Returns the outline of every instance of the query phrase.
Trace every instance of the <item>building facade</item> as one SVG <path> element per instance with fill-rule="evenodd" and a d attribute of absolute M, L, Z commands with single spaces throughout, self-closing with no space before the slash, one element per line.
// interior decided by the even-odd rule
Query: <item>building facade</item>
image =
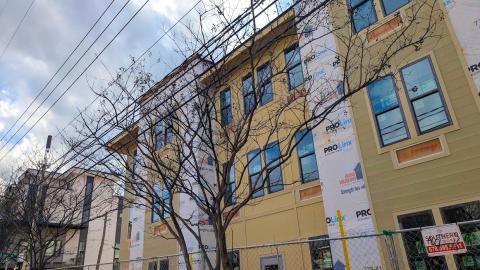
<path fill-rule="evenodd" d="M 238 154 L 238 158 L 230 169 L 232 183 L 249 190 L 256 188 L 249 203 L 241 208 L 232 220 L 227 234 L 228 244 L 236 269 L 333 269 L 336 262 L 345 263 L 338 255 L 339 245 L 324 244 L 288 246 L 253 252 L 238 247 L 371 233 L 385 230 L 399 230 L 480 219 L 480 140 L 480 101 L 471 63 L 458 29 L 460 17 L 452 15 L 452 3 L 414 0 L 365 0 L 329 6 L 329 25 L 344 25 L 335 33 L 322 32 L 315 28 L 309 30 L 309 23 L 300 15 L 315 16 L 315 6 L 289 9 L 255 36 L 254 57 L 246 46 L 240 46 L 221 61 L 221 67 L 201 77 L 201 83 L 208 85 L 217 74 L 221 76 L 216 104 L 219 122 L 215 129 L 228 131 L 228 127 L 248 115 L 253 84 L 262 89 L 253 120 L 258 125 L 273 117 L 281 119 L 282 126 L 273 133 L 262 127 Z M 120 258 L 125 260 L 179 254 L 179 249 L 175 240 L 167 240 L 168 231 L 147 207 L 143 209 L 126 208 L 123 212 L 122 231 L 129 232 L 121 237 Z M 480 264 L 477 241 L 468 246 L 474 251 L 466 255 L 453 255 L 430 257 L 420 248 L 413 248 L 421 239 L 420 232 L 411 234 L 395 247 L 404 269 L 478 269 Z M 407 46 L 390 56 L 387 67 L 380 74 L 367 78 L 357 70 L 350 70 L 356 63 L 343 63 L 349 53 L 356 54 L 360 48 L 365 61 L 376 67 L 383 63 L 382 57 L 395 38 L 416 36 L 419 32 L 409 30 L 414 16 L 425 16 L 415 27 L 430 34 L 416 46 Z M 353 269 L 388 269 L 380 245 L 374 240 L 363 244 L 365 249 L 351 248 Z M 322 122 L 305 132 L 293 132 L 320 109 L 325 110 L 352 89 L 357 90 Z M 177 269 L 181 261 L 138 263 L 134 269 Z M 282 164 L 266 171 L 276 156 L 281 156 L 283 149 L 288 149 L 290 141 L 299 145 Z M 235 207 L 242 195 L 230 190 L 225 202 L 227 210 Z M 479 226 L 459 226 L 464 235 L 478 235 Z M 136 146 L 130 143 L 123 151 L 133 158 Z M 269 178 L 260 188 L 255 186 L 258 178 Z M 361 44 L 356 47 L 348 46 L 347 39 Z M 219 163 L 227 162 L 229 155 L 225 153 Z M 344 223 L 346 234 L 339 229 L 340 220 Z M 426 2 L 430 8 L 429 14 L 424 7 Z M 140 223 L 136 233 L 134 222 Z M 180 197 L 175 200 L 180 207 Z M 333 53 L 324 52 L 328 47 Z"/>
<path fill-rule="evenodd" d="M 24 222 L 19 221 L 16 227 L 12 227 L 12 231 L 16 236 L 17 242 L 11 242 L 14 246 L 18 265 L 10 264 L 10 267 L 28 268 L 32 254 L 44 260 L 46 268 L 73 267 L 80 265 L 103 263 L 102 269 L 111 269 L 114 256 L 118 205 L 121 200 L 118 196 L 114 196 L 113 184 L 115 179 L 111 176 L 92 171 L 86 171 L 80 168 L 72 168 L 63 173 L 53 173 L 30 169 L 26 171 L 16 185 L 9 187 L 6 194 L 13 192 L 17 198 L 23 198 L 16 205 L 18 216 L 14 217 Z M 17 195 L 24 193 L 24 197 Z M 36 238 L 30 235 L 37 234 Z M 30 251 L 33 247 L 36 251 Z"/>

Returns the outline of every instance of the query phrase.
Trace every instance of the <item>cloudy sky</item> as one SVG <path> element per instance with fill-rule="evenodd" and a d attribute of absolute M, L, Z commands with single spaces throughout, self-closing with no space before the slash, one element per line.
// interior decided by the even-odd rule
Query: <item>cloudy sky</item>
<path fill-rule="evenodd" d="M 172 24 L 189 10 L 198 1 L 188 0 L 151 0 L 139 14 L 101 56 L 99 60 L 74 85 L 39 123 L 20 141 L 21 137 L 50 106 L 111 39 L 141 5 L 146 0 L 132 0 L 90 51 L 33 116 L 29 116 L 59 82 L 74 63 L 127 0 L 116 0 L 94 30 L 88 37 L 78 51 L 44 91 L 26 114 L 8 134 L 7 132 L 45 85 L 85 34 L 112 0 L 36 0 L 20 28 L 0 60 L 0 138 L 4 137 L 0 143 L 0 158 L 18 141 L 18 145 L 0 163 L 4 167 L 20 158 L 25 152 L 36 146 L 43 146 L 48 134 L 54 135 L 68 123 L 88 104 L 92 102 L 94 96 L 87 87 L 87 79 L 101 83 L 109 79 L 105 66 L 112 72 L 129 63 L 129 56 L 138 56 L 169 28 Z M 32 0 L 0 0 L 0 53 L 4 50 L 17 25 L 30 4 Z M 174 51 L 172 39 L 164 38 L 152 51 L 153 58 L 163 60 L 159 62 L 152 60 L 148 67 L 158 80 L 182 60 Z M 191 23 L 198 17 L 192 12 L 185 20 Z M 23 128 L 13 135 L 25 120 L 28 120 Z M 240 9 L 239 1 L 232 1 L 235 8 Z M 174 31 L 185 31 L 180 23 Z"/>

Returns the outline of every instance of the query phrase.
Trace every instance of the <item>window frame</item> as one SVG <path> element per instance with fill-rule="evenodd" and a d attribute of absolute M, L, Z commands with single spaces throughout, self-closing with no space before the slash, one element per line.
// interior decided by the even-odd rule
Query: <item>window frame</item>
<path fill-rule="evenodd" d="M 256 181 L 260 180 L 262 184 L 262 188 L 257 190 L 252 193 L 252 199 L 258 198 L 264 196 L 265 194 L 263 182 L 264 181 L 262 172 L 263 168 L 262 159 L 262 150 L 259 148 L 257 148 L 252 150 L 247 153 L 247 164 L 248 176 L 249 188 L 249 192 L 252 192 L 253 190 L 252 186 L 251 177 L 257 177 Z M 260 165 L 260 169 L 259 171 L 252 174 L 250 171 L 250 165 L 253 159 L 255 159 L 258 158 Z M 259 152 L 253 156 L 252 160 L 251 161 L 249 157 L 251 153 Z M 257 193 L 261 193 L 262 194 L 254 195 Z"/>
<path fill-rule="evenodd" d="M 173 122 L 174 118 L 173 117 L 173 113 L 163 116 L 159 117 L 159 118 L 155 124 L 154 141 L 154 147 L 155 151 L 157 151 L 163 148 L 169 144 L 173 142 L 173 134 L 174 136 L 173 129 L 174 125 Z M 161 146 L 159 146 L 159 142 L 161 142 Z M 171 135 L 171 137 L 168 136 Z"/>
<path fill-rule="evenodd" d="M 327 249 L 327 245 L 328 246 L 328 250 L 330 254 L 330 258 L 333 259 L 329 237 L 328 235 L 319 235 L 321 236 L 310 237 L 308 238 L 309 242 L 309 250 L 311 266 L 313 270 L 320 270 L 320 269 L 315 267 L 318 266 L 314 264 L 314 259 L 313 254 L 315 250 L 313 249 L 316 249 L 320 247 Z M 328 269 L 333 269 L 333 260 L 330 268 Z M 324 245 L 317 244 L 319 242 Z"/>
<path fill-rule="evenodd" d="M 302 60 L 300 52 L 300 48 L 298 43 L 294 43 L 288 47 L 284 50 L 284 56 L 285 66 L 287 77 L 288 90 L 291 91 L 304 84 L 305 82 L 305 78 L 303 70 Z M 298 66 L 302 67 L 301 68 L 302 74 L 302 79 L 303 77 L 302 83 L 294 87 L 291 86 L 290 77 L 290 73 L 289 72 L 293 69 L 297 67 Z M 290 67 L 288 62 L 287 64 L 287 54 L 291 52 L 296 50 L 298 47 L 298 51 L 300 59 L 299 63 L 297 63 L 291 66 Z"/>
<path fill-rule="evenodd" d="M 167 270 L 169 269 L 169 258 L 167 258 L 159 260 L 158 267 L 159 270 Z M 164 266 L 166 265 L 166 269 L 165 268 Z"/>
<path fill-rule="evenodd" d="M 317 168 L 317 177 L 315 178 L 305 180 L 304 178 L 303 169 L 301 161 L 302 159 L 313 155 L 315 158 L 315 162 L 317 161 L 316 157 L 315 146 L 313 140 L 313 132 L 312 135 L 312 140 L 313 150 L 312 152 L 307 154 L 301 155 L 298 152 L 298 146 L 299 142 L 297 142 L 297 140 L 296 136 L 295 138 L 297 144 L 296 146 L 296 150 L 298 162 L 298 164 L 300 171 L 300 175 L 302 182 L 302 184 L 311 182 L 319 179 L 320 178 L 319 174 L 318 165 L 316 162 L 315 164 Z M 302 129 L 297 132 L 304 132 L 305 130 L 306 129 Z M 307 136 L 303 135 L 302 135 L 302 140 Z M 295 137 L 297 134 L 296 132 L 294 135 Z M 308 132 L 312 132 L 310 129 Z"/>
<path fill-rule="evenodd" d="M 406 247 L 411 247 L 407 243 L 411 238 L 411 236 L 408 240 L 404 233 L 401 238 L 402 239 L 403 249 L 405 253 L 408 269 L 414 270 L 415 268 L 412 267 L 412 263 L 415 263 L 416 258 L 421 258 L 429 260 L 437 260 L 441 263 L 446 266 L 446 260 L 445 256 L 429 257 L 426 252 L 426 249 L 424 254 L 418 254 L 417 253 L 418 257 L 410 257 L 409 252 L 411 251 Z M 433 226 L 438 226 L 436 219 L 435 221 L 435 216 L 431 208 L 426 210 L 413 212 L 399 215 L 396 217 L 400 230 L 411 229 L 409 228 L 405 228 L 402 223 L 402 218 L 419 216 L 427 214 L 433 223 L 432 225 L 426 225 L 411 227 L 413 228 Z M 420 242 L 422 238 L 420 231 L 407 231 L 407 233 L 414 234 L 420 234 Z"/>
<path fill-rule="evenodd" d="M 381 147 L 385 147 L 410 139 L 411 135 L 409 129 L 408 124 L 406 120 L 400 97 L 398 91 L 399 91 L 396 82 L 396 80 L 393 74 L 389 74 L 384 76 L 380 77 L 366 86 L 368 100 L 372 114 L 375 123 L 375 127 L 379 143 Z M 373 104 L 370 98 L 368 86 L 373 83 L 379 80 L 386 78 L 387 77 L 391 77 L 394 89 L 395 94 L 397 99 L 397 106 L 382 111 L 377 114 L 374 109 Z M 406 130 L 407 136 L 400 140 L 386 144 L 384 144 L 378 121 L 377 116 L 394 110 L 397 108 L 399 108 L 404 124 Z"/>
<path fill-rule="evenodd" d="M 152 261 L 148 262 L 148 265 L 147 269 L 150 270 L 157 270 L 158 268 L 158 263 L 155 259 L 155 261 Z"/>
<path fill-rule="evenodd" d="M 262 152 L 263 152 L 263 158 L 265 166 L 266 179 L 267 185 L 267 190 L 269 194 L 282 191 L 284 190 L 283 175 L 282 168 L 282 164 L 280 158 L 279 158 L 274 161 L 279 162 L 279 165 L 275 168 L 272 170 L 277 170 L 277 168 L 280 172 L 280 175 L 281 189 L 273 191 L 271 189 L 270 175 L 268 171 L 269 171 L 269 167 L 267 163 L 266 153 L 267 149 L 271 148 L 272 146 L 277 145 L 279 152 L 279 157 L 281 154 L 280 145 L 278 141 L 274 141 L 266 145 Z"/>
<path fill-rule="evenodd" d="M 165 191 L 166 187 L 164 181 L 161 182 L 156 182 L 155 181 L 154 186 L 158 184 L 159 186 L 158 194 L 157 195 L 153 186 L 153 191 L 152 198 L 151 217 L 151 223 L 155 223 L 161 221 L 162 219 L 166 219 L 170 217 L 170 213 L 165 212 L 165 206 L 170 206 L 170 193 L 166 193 L 169 195 L 165 198 Z M 162 203 L 164 204 L 163 209 L 158 209 L 159 215 L 155 211 L 155 207 L 154 203 L 158 197 L 159 204 Z M 158 218 L 159 219 L 154 219 L 154 215 L 158 215 Z M 164 200 L 168 199 L 168 202 Z"/>
<path fill-rule="evenodd" d="M 386 0 L 379 0 L 381 5 L 383 14 L 385 17 L 396 12 L 403 7 L 411 3 L 411 0 L 407 0 L 407 2 L 400 6 L 396 9 L 392 11 L 389 13 L 386 12 L 384 1 Z"/>
<path fill-rule="evenodd" d="M 362 31 L 372 25 L 378 22 L 378 18 L 376 9 L 375 8 L 375 0 L 363 0 L 359 3 L 353 6 L 350 4 L 351 0 L 347 0 L 349 14 L 352 26 L 352 28 L 354 33 L 358 33 Z M 366 26 L 359 30 L 356 29 L 354 20 L 353 15 L 354 10 L 366 3 L 370 1 L 373 9 L 373 14 L 375 18 L 374 22 L 373 22 L 367 26 Z"/>
<path fill-rule="evenodd" d="M 233 205 L 236 203 L 236 199 L 234 189 L 230 190 L 231 194 L 230 198 L 232 199 L 230 200 L 228 200 L 227 196 L 229 188 L 231 188 L 231 184 L 235 185 L 236 184 L 235 173 L 235 168 L 233 164 L 230 168 L 227 168 L 226 183 L 227 188 L 226 193 L 224 199 L 224 205 L 225 207 Z M 232 170 L 233 168 L 233 182 L 230 178 Z M 224 168 L 228 165 L 225 163 L 221 166 Z"/>
<path fill-rule="evenodd" d="M 158 204 L 160 204 L 160 200 L 162 199 L 156 191 L 155 187 L 158 185 L 160 189 L 159 189 L 161 192 L 161 187 L 159 182 L 155 182 L 152 187 L 153 194 L 152 195 L 152 206 L 151 211 L 152 209 L 151 216 L 151 223 L 155 223 L 161 220 L 161 214 L 156 213 L 156 209 L 155 205 L 158 199 Z M 161 213 L 160 208 L 158 208 L 158 212 Z M 158 218 L 154 218 L 157 217 L 158 215 Z"/>
<path fill-rule="evenodd" d="M 274 92 L 272 80 L 272 69 L 269 61 L 257 67 L 256 70 L 257 82 L 260 92 L 259 105 L 262 106 L 267 104 L 273 101 L 274 96 Z M 271 98 L 264 103 L 263 99 L 265 94 L 264 90 L 263 90 L 266 85 L 270 84 L 271 90 Z M 268 68 L 270 72 L 270 76 L 266 81 L 261 81 L 260 75 L 259 72 L 266 68 Z M 253 89 L 253 92 L 255 92 L 255 89 Z"/>
<path fill-rule="evenodd" d="M 227 251 L 227 257 L 230 264 L 232 264 L 231 267 L 233 270 L 237 269 L 241 269 L 240 250 L 237 249 L 233 250 Z M 235 255 L 238 260 L 238 265 L 233 265 L 233 258 Z M 238 267 L 238 268 L 235 267 L 239 266 Z"/>
<path fill-rule="evenodd" d="M 228 87 L 226 88 L 220 92 L 220 110 L 221 126 L 223 127 L 227 126 L 232 123 L 233 118 L 232 109 L 231 90 L 231 89 L 232 88 Z M 222 96 L 225 92 L 229 92 L 229 100 L 228 105 L 223 104 L 222 99 L 223 101 Z M 228 110 L 229 112 L 229 119 L 225 120 L 224 118 L 224 114 L 223 112 L 224 110 Z"/>
<path fill-rule="evenodd" d="M 162 212 L 161 210 L 163 219 L 165 219 L 169 218 L 171 214 L 165 211 L 165 206 L 167 206 L 167 207 L 171 207 L 170 199 L 171 195 L 168 190 L 167 185 L 166 187 L 165 181 L 162 181 L 161 190 L 161 195 L 160 199 L 161 199 L 164 205 L 164 209 Z M 167 193 L 165 193 L 165 190 L 167 190 Z M 167 197 L 165 197 L 165 194 L 167 194 Z M 165 200 L 168 199 L 168 201 Z"/>
<path fill-rule="evenodd" d="M 406 98 L 409 105 L 410 112 L 416 129 L 417 135 L 423 135 L 452 125 L 453 123 L 451 115 L 443 94 L 443 91 L 441 86 L 434 66 L 431 57 L 428 55 L 418 59 L 399 68 L 399 71 Z M 433 128 L 428 129 L 422 132 L 420 129 L 414 107 L 413 106 L 413 102 L 435 94 L 438 93 L 443 106 L 445 111 L 446 117 L 448 121 L 446 124 L 440 125 Z M 409 97 L 408 90 L 406 84 L 405 79 L 402 72 L 404 69 L 414 65 L 420 62 L 425 60 L 426 59 L 429 65 L 437 87 L 436 90 L 432 90 L 427 93 L 422 94 L 412 99 Z"/>
<path fill-rule="evenodd" d="M 243 104 L 243 108 L 244 112 L 246 115 L 251 113 L 257 102 L 256 100 L 256 96 L 254 87 L 253 82 L 253 77 L 252 73 L 249 73 L 242 77 L 242 88 Z M 252 106 L 254 107 L 247 110 L 247 101 L 246 97 L 253 95 L 254 104 Z M 245 82 L 249 77 L 251 81 L 251 91 L 250 91 L 247 93 L 245 93 Z"/>

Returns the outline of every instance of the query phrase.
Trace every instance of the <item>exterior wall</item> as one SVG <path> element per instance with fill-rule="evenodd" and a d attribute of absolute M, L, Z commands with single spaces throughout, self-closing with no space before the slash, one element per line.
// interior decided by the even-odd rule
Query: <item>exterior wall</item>
<path fill-rule="evenodd" d="M 128 260 L 130 256 L 129 251 L 130 244 L 130 240 L 128 236 L 128 224 L 129 220 L 128 211 L 128 207 L 124 207 L 122 210 L 122 223 L 121 228 L 120 249 L 120 255 L 119 259 L 122 261 L 124 260 Z"/>
<path fill-rule="evenodd" d="M 302 191 L 319 189 L 320 183 L 318 179 L 303 184 L 296 150 L 290 159 L 281 165 L 282 177 L 284 185 L 284 190 L 273 193 L 266 192 L 263 196 L 254 199 L 241 209 L 237 217 L 232 220 L 227 233 L 227 247 L 235 247 L 308 239 L 312 237 L 327 236 L 327 229 L 322 199 L 319 192 L 308 198 L 299 195 Z M 269 113 L 273 112 L 291 100 L 292 94 L 296 91 L 288 91 L 286 74 L 275 74 L 277 70 L 281 70 L 285 67 L 284 50 L 298 42 L 293 26 L 285 38 L 276 40 L 274 45 L 267 49 L 264 54 L 253 60 L 259 66 L 268 61 L 272 69 L 273 76 L 272 80 L 274 97 L 272 101 L 267 104 L 257 108 L 253 117 L 253 123 L 269 118 Z M 293 126 L 300 122 L 306 110 L 302 101 L 293 101 L 290 106 L 281 116 L 281 122 L 290 124 L 291 128 L 280 128 L 277 134 L 270 138 L 260 130 L 258 136 L 253 136 L 241 152 L 237 155 L 235 180 L 243 185 L 239 190 L 248 189 L 248 170 L 245 174 L 243 180 L 238 178 L 238 171 L 242 171 L 247 161 L 246 155 L 250 151 L 278 140 L 282 149 L 288 143 L 287 139 L 293 136 Z M 222 90 L 228 86 L 232 93 L 232 101 L 233 121 L 243 113 L 242 78 L 252 71 L 247 62 L 231 73 L 225 86 L 217 90 Z M 311 269 L 310 251 L 308 246 L 282 247 L 279 254 L 283 254 L 285 269 Z M 258 269 L 260 264 L 260 258 L 277 254 L 274 248 L 246 254 L 240 251 L 240 268 L 245 269 Z M 301 90 L 301 85 L 295 90 Z"/>
<path fill-rule="evenodd" d="M 395 228 L 396 214 L 437 205 L 478 199 L 480 167 L 480 142 L 477 138 L 480 134 L 480 116 L 467 74 L 461 63 L 460 52 L 448 30 L 445 22 L 440 22 L 441 30 L 445 34 L 438 43 L 429 42 L 418 52 L 409 51 L 398 55 L 395 61 L 405 63 L 413 62 L 425 56 L 430 56 L 452 119 L 452 125 L 423 135 L 416 135 L 414 124 L 401 83 L 397 83 L 399 94 L 411 136 L 408 140 L 386 147 L 380 147 L 366 91 L 353 97 L 352 102 L 356 128 L 367 180 L 378 228 Z M 419 160 L 407 167 L 402 168 L 395 158 L 395 151 L 400 148 L 409 146 L 436 137 L 441 137 L 445 144 L 445 153 L 435 158 L 427 157 Z"/>
<path fill-rule="evenodd" d="M 399 53 L 392 61 L 392 69 L 396 70 L 425 56 L 430 58 L 451 118 L 451 125 L 422 135 L 417 135 L 415 125 L 401 81 L 397 75 L 396 85 L 410 135 L 409 139 L 381 148 L 366 89 L 351 98 L 353 119 L 360 155 L 377 229 L 399 229 L 397 215 L 431 209 L 438 224 L 442 221 L 438 208 L 479 199 L 480 183 L 479 179 L 480 171 L 480 116 L 478 102 L 472 80 L 465 67 L 464 60 L 457 42 L 447 21 L 438 21 L 438 30 L 443 36 L 437 41 L 427 40 L 419 51 L 410 50 Z M 283 191 L 262 196 L 240 210 L 239 214 L 232 222 L 227 236 L 229 247 L 234 247 L 306 239 L 327 234 L 322 197 L 318 194 L 312 198 L 302 199 L 299 191 L 320 186 L 319 180 L 301 184 L 298 160 L 295 151 L 292 158 L 282 165 L 282 178 L 286 185 Z M 154 234 L 154 228 L 162 223 L 151 224 L 150 220 L 151 214 L 147 209 L 145 215 L 145 234 L 143 250 L 144 258 L 179 253 L 175 240 L 168 240 Z M 442 144 L 442 152 L 402 164 L 396 159 L 396 151 L 438 137 Z M 284 81 L 273 79 L 274 100 L 258 109 L 255 118 L 260 119 L 268 118 L 268 112 L 274 107 L 287 100 L 290 94 Z M 242 110 L 241 80 L 250 69 L 241 65 L 231 76 L 225 86 L 232 87 L 232 109 L 234 113 Z M 247 269 L 258 269 L 259 257 L 274 254 L 275 250 L 241 259 L 241 267 Z M 298 40 L 292 36 L 283 40 L 279 40 L 272 50 L 274 54 L 282 56 L 282 51 Z M 306 270 L 310 268 L 309 250 L 294 251 L 303 254 L 303 265 Z M 284 121 L 295 123 L 296 111 L 292 109 L 283 114 Z M 127 251 L 128 242 L 122 236 L 121 259 L 128 258 Z M 289 130 L 282 130 L 276 139 L 282 139 L 292 135 Z M 253 143 L 238 156 L 244 156 L 258 146 Z M 279 67 L 284 65 L 283 56 L 274 61 Z M 262 146 L 267 139 L 260 135 L 257 139 Z M 266 56 L 256 59 L 260 64 L 268 60 Z M 343 14 L 347 10 L 333 10 L 337 14 Z M 377 26 L 386 20 L 380 16 Z M 241 181 L 247 185 L 248 175 Z M 372 45 L 369 50 L 375 51 L 376 47 Z M 127 227 L 122 225 L 122 231 L 127 231 Z M 437 2 L 438 8 L 445 8 Z M 409 8 L 408 4 L 400 10 Z M 128 223 L 127 217 L 122 223 Z M 246 165 L 246 157 L 242 162 Z M 294 269 L 302 269 L 297 265 Z M 147 268 L 147 262 L 142 267 Z M 281 252 L 294 252 L 286 250 Z"/>
<path fill-rule="evenodd" d="M 76 256 L 77 254 L 79 238 L 79 234 L 78 230 L 71 230 L 71 232 L 67 233 L 65 236 L 66 239 L 70 239 L 67 243 L 66 241 L 64 248 L 62 256 L 62 260 L 65 264 L 70 265 L 76 264 L 75 263 Z"/>

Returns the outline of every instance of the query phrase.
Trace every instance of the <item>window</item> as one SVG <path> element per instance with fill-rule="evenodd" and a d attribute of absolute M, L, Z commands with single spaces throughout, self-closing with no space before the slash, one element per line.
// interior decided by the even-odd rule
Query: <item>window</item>
<path fill-rule="evenodd" d="M 407 127 L 406 129 L 404 118 L 400 106 L 394 84 L 393 77 L 389 75 L 373 82 L 367 87 L 368 93 L 378 132 L 380 137 L 381 143 L 384 146 L 400 141 L 404 139 L 408 138 Z"/>
<path fill-rule="evenodd" d="M 295 134 L 295 138 L 297 142 L 297 155 L 298 155 L 302 181 L 306 182 L 318 179 L 318 171 L 316 157 L 313 142 L 313 137 L 311 131 L 306 132 L 303 130 Z"/>
<path fill-rule="evenodd" d="M 449 116 L 440 90 L 436 76 L 434 73 L 430 59 L 428 56 L 401 69 L 401 75 L 403 82 L 414 116 L 418 132 L 422 134 L 435 129 L 446 126 L 450 124 Z"/>
<path fill-rule="evenodd" d="M 127 239 L 131 239 L 132 231 L 132 221 L 130 221 L 128 222 L 127 235 Z"/>
<path fill-rule="evenodd" d="M 85 187 L 85 195 L 83 204 L 82 215 L 82 224 L 87 224 L 90 220 L 90 212 L 92 200 L 92 196 L 94 184 L 94 177 L 90 176 L 87 176 L 87 179 Z"/>
<path fill-rule="evenodd" d="M 453 255 L 458 269 L 480 269 L 480 223 L 471 223 L 469 224 L 460 224 L 459 226 L 468 251 L 469 253 Z M 474 201 L 472 202 L 446 207 L 440 209 L 444 223 L 454 223 L 475 220 L 480 220 L 480 201 Z"/>
<path fill-rule="evenodd" d="M 239 251 L 237 250 L 233 250 L 235 251 L 231 251 L 227 252 L 228 262 L 230 265 L 232 270 L 240 270 L 240 260 Z"/>
<path fill-rule="evenodd" d="M 235 171 L 234 166 L 233 166 L 228 169 L 226 177 L 226 185 L 225 202 L 225 206 L 231 205 L 235 203 L 236 201 L 235 195 L 234 193 L 236 185 L 235 178 Z M 223 165 L 226 166 L 226 164 Z"/>
<path fill-rule="evenodd" d="M 161 207 L 160 203 L 161 198 L 160 197 L 161 187 L 160 183 L 156 182 L 153 185 L 152 204 L 151 222 L 153 223 L 159 221 L 160 219 Z"/>
<path fill-rule="evenodd" d="M 276 255 L 274 256 L 260 257 L 260 262 L 261 270 L 283 270 L 283 256 L 281 255 Z"/>
<path fill-rule="evenodd" d="M 169 270 L 169 260 L 167 259 L 162 259 L 164 260 L 160 260 L 160 265 L 159 270 Z"/>
<path fill-rule="evenodd" d="M 397 10 L 401 7 L 407 4 L 411 0 L 381 0 L 381 1 L 385 15 L 391 14 L 393 12 Z"/>
<path fill-rule="evenodd" d="M 288 9 L 293 5 L 293 0 L 277 0 L 276 3 L 276 9 L 278 14 L 280 14 L 284 12 Z"/>
<path fill-rule="evenodd" d="M 280 150 L 278 142 L 270 144 L 265 148 L 264 155 L 265 159 L 265 163 L 267 170 L 267 177 L 268 189 L 269 193 L 277 192 L 278 191 L 283 190 L 283 185 L 281 168 L 280 163 Z"/>
<path fill-rule="evenodd" d="M 256 103 L 256 100 L 253 85 L 252 77 L 250 74 L 243 78 L 242 84 L 243 90 L 244 106 L 244 110 L 245 114 L 249 114 L 253 109 Z"/>
<path fill-rule="evenodd" d="M 226 89 L 221 92 L 220 96 L 221 116 L 221 126 L 225 126 L 231 123 L 232 119 L 231 97 L 231 93 L 230 89 Z"/>
<path fill-rule="evenodd" d="M 48 257 L 55 256 L 59 256 L 61 253 L 61 241 L 56 241 L 52 240 L 52 241 L 47 242 L 47 246 L 45 252 L 45 256 Z"/>
<path fill-rule="evenodd" d="M 164 134 L 163 123 L 164 122 L 160 121 L 156 123 L 155 128 L 155 150 L 157 150 L 163 147 L 164 139 Z"/>
<path fill-rule="evenodd" d="M 152 202 L 152 206 L 151 221 L 153 223 L 159 221 L 163 216 L 164 220 L 170 216 L 169 210 L 170 202 L 170 194 L 168 189 L 164 182 L 163 186 L 159 182 L 155 182 L 153 186 Z"/>
<path fill-rule="evenodd" d="M 171 115 L 169 115 L 156 123 L 155 126 L 155 150 L 159 150 L 160 149 L 167 144 L 172 142 L 173 140 L 173 119 Z"/>
<path fill-rule="evenodd" d="M 259 85 L 261 98 L 260 99 L 260 105 L 264 105 L 273 100 L 273 92 L 271 78 L 272 74 L 271 73 L 271 69 L 269 64 L 263 64 L 257 71 L 258 83 Z"/>
<path fill-rule="evenodd" d="M 170 210 L 169 210 L 171 205 L 170 204 L 170 192 L 165 182 L 164 181 L 162 188 L 162 200 L 164 205 L 164 209 L 162 213 L 163 214 L 163 218 L 167 218 L 170 217 Z"/>
<path fill-rule="evenodd" d="M 310 251 L 312 267 L 312 270 L 333 270 L 333 263 L 329 240 L 325 239 L 326 236 L 317 237 L 311 238 L 308 240 L 317 240 L 315 241 L 310 241 Z"/>
<path fill-rule="evenodd" d="M 170 115 L 164 119 L 165 123 L 165 142 L 168 143 L 172 143 L 173 139 L 173 119 L 171 115 Z"/>
<path fill-rule="evenodd" d="M 252 198 L 256 198 L 264 195 L 262 173 L 261 175 L 262 168 L 260 151 L 261 150 L 257 149 L 252 151 L 247 154 L 248 163 L 249 183 L 250 191 L 254 191 L 253 192 Z"/>
<path fill-rule="evenodd" d="M 373 0 L 349 0 L 350 10 L 351 14 L 351 18 L 355 33 L 358 32 L 372 24 L 377 21 L 375 10 L 373 4 Z"/>
<path fill-rule="evenodd" d="M 136 148 L 133 154 L 132 166 L 132 170 L 133 178 L 135 178 L 135 175 L 138 174 L 139 158 L 138 153 Z"/>
<path fill-rule="evenodd" d="M 157 270 L 157 261 L 151 261 L 153 262 L 149 262 L 148 265 L 148 270 Z"/>
<path fill-rule="evenodd" d="M 420 230 L 415 230 L 402 233 L 402 236 L 409 266 L 411 270 L 422 269 L 447 269 L 445 258 L 442 256 L 432 257 L 428 257 L 422 238 Z M 401 229 L 408 229 L 436 225 L 431 211 L 427 211 L 399 216 L 398 219 Z"/>
<path fill-rule="evenodd" d="M 285 59 L 289 90 L 294 89 L 300 85 L 304 82 L 303 72 L 301 62 L 300 50 L 297 43 L 295 45 L 285 51 Z"/>
<path fill-rule="evenodd" d="M 140 231 L 137 231 L 135 235 L 135 241 L 140 241 Z"/>

